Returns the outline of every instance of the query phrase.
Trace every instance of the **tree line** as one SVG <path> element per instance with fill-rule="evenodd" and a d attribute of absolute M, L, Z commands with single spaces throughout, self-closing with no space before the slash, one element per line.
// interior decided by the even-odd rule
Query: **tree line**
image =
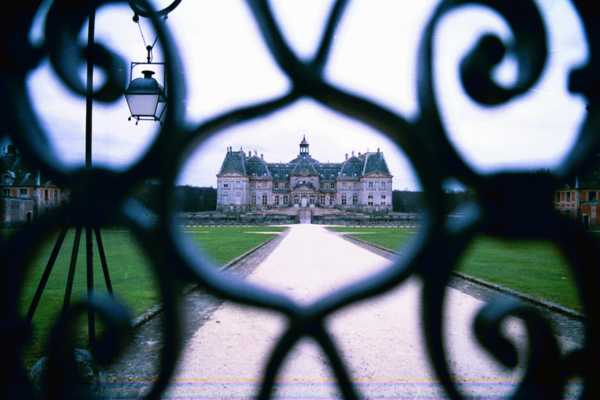
<path fill-rule="evenodd" d="M 191 212 L 212 211 L 216 210 L 217 200 L 217 190 L 212 187 L 198 187 L 186 185 L 177 185 L 174 189 L 174 205 L 177 210 L 181 212 Z M 162 190 L 160 185 L 155 182 L 147 182 L 136 192 L 136 198 L 150 209 L 155 211 L 158 197 L 158 191 Z"/>
<path fill-rule="evenodd" d="M 420 212 L 423 207 L 423 193 L 419 191 L 414 191 L 392 190 L 392 208 L 394 212 L 402 212 L 413 213 Z M 470 200 L 474 199 L 474 193 L 470 191 L 445 191 L 444 194 L 449 211 L 453 210 L 458 206 Z"/>

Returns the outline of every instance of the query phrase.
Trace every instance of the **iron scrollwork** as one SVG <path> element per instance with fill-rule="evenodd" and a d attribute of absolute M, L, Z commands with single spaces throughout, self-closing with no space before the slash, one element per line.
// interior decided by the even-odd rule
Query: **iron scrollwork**
<path fill-rule="evenodd" d="M 103 226 L 111 216 L 120 215 L 152 262 L 165 306 L 164 338 L 160 374 L 147 398 L 158 398 L 166 390 L 178 359 L 181 343 L 177 305 L 181 283 L 194 283 L 227 300 L 280 313 L 288 319 L 287 329 L 278 340 L 264 371 L 258 398 L 269 398 L 285 358 L 300 339 L 311 336 L 322 348 L 344 398 L 361 398 L 338 349 L 323 321 L 346 306 L 387 292 L 417 275 L 424 283 L 422 294 L 424 331 L 430 362 L 447 394 L 452 398 L 465 397 L 454 381 L 446 357 L 443 333 L 443 304 L 450 275 L 468 244 L 479 234 L 511 239 L 539 239 L 555 242 L 569 262 L 587 319 L 583 348 L 562 355 L 546 319 L 537 311 L 517 302 L 489 301 L 473 323 L 480 344 L 507 368 L 516 366 L 515 347 L 500 333 L 501 322 L 511 315 L 524 321 L 529 340 L 525 373 L 513 396 L 523 398 L 561 398 L 568 378 L 582 378 L 584 398 L 600 398 L 596 364 L 599 358 L 598 262 L 600 243 L 580 226 L 553 211 L 550 195 L 562 179 L 586 169 L 598 149 L 600 121 L 597 69 L 599 51 L 598 8 L 586 1 L 572 1 L 584 29 L 590 55 L 588 63 L 570 74 L 570 90 L 585 95 L 590 107 L 569 157 L 552 173 L 546 175 L 509 171 L 488 175 L 477 173 L 463 160 L 449 140 L 440 112 L 434 87 L 434 31 L 447 13 L 471 4 L 483 5 L 504 19 L 512 30 L 514 40 L 508 44 L 491 35 L 484 35 L 463 59 L 459 73 L 465 92 L 477 103 L 492 107 L 527 93 L 538 82 L 548 58 L 545 24 L 534 0 L 448 0 L 439 3 L 423 34 L 417 58 L 419 115 L 412 120 L 328 81 L 323 72 L 330 55 L 333 38 L 350 1 L 338 0 L 332 6 L 314 57 L 302 60 L 288 44 L 267 0 L 245 1 L 274 60 L 291 82 L 288 94 L 225 112 L 191 128 L 183 118 L 184 84 L 174 43 L 162 19 L 180 0 L 154 12 L 146 0 L 129 1 L 135 14 L 150 18 L 163 49 L 170 88 L 166 118 L 148 152 L 122 173 L 98 168 L 71 170 L 52 151 L 43 127 L 37 120 L 26 89 L 26 77 L 46 56 L 58 76 L 73 93 L 85 96 L 85 86 L 78 79 L 77 68 L 89 59 L 106 72 L 106 83 L 93 94 L 96 101 L 112 102 L 123 93 L 123 60 L 101 45 L 96 45 L 91 53 L 80 47 L 76 36 L 92 10 L 117 1 L 54 1 L 46 17 L 46 41 L 37 48 L 29 42 L 28 34 L 41 1 L 32 1 L 17 4 L 5 16 L 0 41 L 3 51 L 0 106 L 11 139 L 20 147 L 29 164 L 49 174 L 55 182 L 74 188 L 69 204 L 23 228 L 10 237 L 1 239 L 0 334 L 3 358 L 0 381 L 4 398 L 33 398 L 33 393 L 20 354 L 31 328 L 18 312 L 18 300 L 32 251 L 69 219 L 84 225 Z M 245 281 L 231 281 L 218 274 L 201 254 L 185 242 L 176 226 L 171 188 L 191 150 L 225 128 L 284 109 L 301 98 L 310 98 L 332 110 L 370 126 L 394 142 L 409 157 L 424 190 L 425 217 L 420 237 L 402 257 L 394 260 L 393 266 L 356 284 L 339 289 L 308 305 L 300 305 L 282 294 L 259 288 Z M 101 363 L 110 363 L 125 345 L 130 318 L 116 299 L 95 298 L 77 303 L 56 322 L 51 341 L 50 369 L 52 393 L 77 397 L 89 395 L 75 390 L 76 377 L 64 375 L 59 364 L 70 360 L 69 328 L 78 314 L 91 308 L 104 318 L 109 332 L 92 350 Z M 447 220 L 441 182 L 451 178 L 460 180 L 477 192 L 477 202 L 466 207 L 466 216 L 458 223 Z M 130 198 L 132 188 L 148 179 L 159 179 L 165 190 L 157 191 L 159 208 L 152 218 L 141 204 Z M 500 87 L 491 77 L 491 71 L 510 52 L 518 61 L 518 78 L 511 88 Z M 521 193 L 519 205 L 511 198 L 513 192 Z"/>

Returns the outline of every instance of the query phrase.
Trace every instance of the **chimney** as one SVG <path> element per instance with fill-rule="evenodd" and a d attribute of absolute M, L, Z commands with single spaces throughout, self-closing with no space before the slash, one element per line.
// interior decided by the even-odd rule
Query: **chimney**
<path fill-rule="evenodd" d="M 348 153 L 346 153 L 345 156 L 345 160 L 349 159 L 348 158 Z"/>
<path fill-rule="evenodd" d="M 39 187 L 40 185 L 41 187 L 41 177 L 39 169 L 36 174 L 35 183 L 35 185 Z"/>
<path fill-rule="evenodd" d="M 379 146 L 377 149 L 377 153 L 380 153 L 380 149 Z"/>
<path fill-rule="evenodd" d="M 263 158 L 264 160 L 263 154 L 262 152 L 260 156 L 262 160 Z"/>
<path fill-rule="evenodd" d="M 351 153 L 352 155 L 354 158 L 355 153 L 353 149 Z"/>

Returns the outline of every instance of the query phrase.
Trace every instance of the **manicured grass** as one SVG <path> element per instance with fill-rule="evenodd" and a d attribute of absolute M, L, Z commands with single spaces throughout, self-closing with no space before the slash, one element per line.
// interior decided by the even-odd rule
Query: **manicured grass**
<path fill-rule="evenodd" d="M 339 232 L 350 233 L 357 238 L 383 247 L 391 250 L 395 250 L 406 244 L 417 232 L 415 229 L 409 228 L 371 228 L 331 227 L 330 229 Z"/>
<path fill-rule="evenodd" d="M 209 227 L 185 228 L 185 233 L 200 246 L 213 261 L 220 265 L 222 265 L 260 244 L 273 237 L 273 235 L 260 232 L 270 232 L 276 234 L 286 229 L 282 227 L 256 226 L 251 227 Z"/>
<path fill-rule="evenodd" d="M 577 297 L 577 292 L 570 277 L 566 264 L 556 248 L 549 243 L 517 241 L 507 242 L 491 238 L 481 237 L 474 241 L 463 256 L 457 269 L 459 272 L 527 294 L 537 298 L 551 301 L 581 312 L 581 307 Z M 408 241 L 415 231 L 399 228 L 353 228 L 337 227 L 332 229 L 339 232 L 352 232 L 356 238 L 391 249 L 397 249 Z"/>
<path fill-rule="evenodd" d="M 127 230 L 107 229 L 102 232 L 113 288 L 116 295 L 126 303 L 134 315 L 138 315 L 149 307 L 160 301 L 149 263 L 145 259 L 134 239 Z M 286 228 L 254 226 L 256 227 L 219 227 L 185 228 L 184 232 L 220 266 L 274 236 L 269 234 L 257 234 L 248 232 L 280 232 Z M 74 231 L 70 230 L 65 239 L 64 243 L 34 317 L 34 336 L 25 353 L 26 364 L 30 365 L 41 355 L 50 324 L 56 320 L 56 315 L 62 308 L 67 277 L 74 236 Z M 42 246 L 33 263 L 26 280 L 21 301 L 21 309 L 24 316 L 30 304 L 55 240 Z M 73 301 L 86 295 L 85 252 L 85 241 L 82 233 L 72 296 Z M 96 292 L 107 293 L 96 248 L 94 243 L 95 260 L 94 273 Z M 87 337 L 85 318 L 82 318 L 82 328 L 79 333 L 79 340 L 84 344 Z"/>

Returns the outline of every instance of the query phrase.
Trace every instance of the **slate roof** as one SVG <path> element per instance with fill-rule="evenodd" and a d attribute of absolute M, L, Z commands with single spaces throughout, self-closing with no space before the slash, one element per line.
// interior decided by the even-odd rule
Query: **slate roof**
<path fill-rule="evenodd" d="M 360 177 L 362 174 L 364 160 L 361 159 L 355 156 L 351 156 L 350 158 L 345 161 L 341 164 L 340 175 L 342 177 Z"/>
<path fill-rule="evenodd" d="M 308 157 L 304 157 L 299 160 L 301 161 L 296 162 L 291 171 L 291 175 L 300 176 L 315 176 L 320 175 L 315 166 L 315 165 L 319 164 Z"/>
<path fill-rule="evenodd" d="M 31 170 L 26 167 L 19 152 L 13 147 L 12 147 L 10 152 L 0 154 L 0 186 L 37 186 L 37 172 Z M 53 183 L 49 179 L 45 179 L 40 173 L 40 182 L 41 186 L 53 186 Z"/>
<path fill-rule="evenodd" d="M 342 164 L 338 163 L 319 163 L 316 168 L 319 173 L 321 180 L 336 180 L 338 175 L 340 172 Z"/>
<path fill-rule="evenodd" d="M 218 175 L 227 174 L 237 174 L 246 175 L 246 161 L 245 152 L 241 151 L 228 151 L 223 162 L 220 170 Z"/>
<path fill-rule="evenodd" d="M 288 180 L 291 173 L 293 167 L 289 164 L 279 163 L 268 163 L 267 166 L 269 169 L 274 180 Z"/>
<path fill-rule="evenodd" d="M 255 155 L 250 157 L 246 159 L 245 166 L 246 171 L 247 175 L 252 176 L 271 176 L 271 173 L 266 162 L 261 158 Z"/>
<path fill-rule="evenodd" d="M 382 152 L 379 151 L 377 152 L 366 153 L 363 155 L 365 159 L 364 168 L 361 175 L 377 174 L 390 175 L 389 170 L 386 163 Z"/>

